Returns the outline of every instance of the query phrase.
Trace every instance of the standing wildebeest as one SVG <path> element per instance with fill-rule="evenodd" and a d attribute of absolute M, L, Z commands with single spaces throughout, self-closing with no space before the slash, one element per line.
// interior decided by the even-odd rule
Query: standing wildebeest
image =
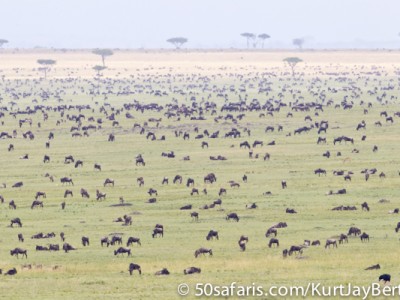
<path fill-rule="evenodd" d="M 106 179 L 105 180 L 103 186 L 105 187 L 107 185 L 112 185 L 114 188 L 114 180 L 109 178 L 108 178 Z"/>
<path fill-rule="evenodd" d="M 329 239 L 326 241 L 325 248 L 325 249 L 329 247 L 329 249 L 331 244 L 332 246 L 337 248 L 337 241 L 334 239 Z"/>
<path fill-rule="evenodd" d="M 25 250 L 20 248 L 16 248 L 12 250 L 10 250 L 11 257 L 12 256 L 16 255 L 17 257 L 18 259 L 20 254 L 21 254 L 23 258 L 24 255 L 27 259 L 27 250 Z"/>
<path fill-rule="evenodd" d="M 191 268 L 184 269 L 184 275 L 187 275 L 197 273 L 201 273 L 201 269 L 196 267 L 189 267 Z"/>
<path fill-rule="evenodd" d="M 365 202 L 361 204 L 362 210 L 366 209 L 364 210 L 368 211 L 370 210 L 370 209 L 367 202 Z"/>
<path fill-rule="evenodd" d="M 103 193 L 98 190 L 96 190 L 96 200 L 101 200 L 101 199 L 105 200 L 106 198 L 106 193 Z"/>
<path fill-rule="evenodd" d="M 72 155 L 68 155 L 70 156 L 66 156 L 64 162 L 66 164 L 72 163 L 75 162 L 75 161 Z"/>
<path fill-rule="evenodd" d="M 170 271 L 169 273 L 168 269 L 164 268 L 162 270 L 155 272 L 155 275 L 159 276 L 162 275 L 170 275 Z"/>
<path fill-rule="evenodd" d="M 178 181 L 180 185 L 182 182 L 182 176 L 178 175 L 176 175 L 173 180 L 173 182 L 175 185 Z"/>
<path fill-rule="evenodd" d="M 83 236 L 81 240 L 82 240 L 82 245 L 85 246 L 89 246 L 89 238 L 85 236 Z"/>
<path fill-rule="evenodd" d="M 385 283 L 390 282 L 391 278 L 391 275 L 389 274 L 383 274 L 379 276 L 379 281 L 382 281 L 383 279 L 384 283 L 385 284 L 387 284 Z"/>
<path fill-rule="evenodd" d="M 44 163 L 49 163 L 50 161 L 50 156 L 46 155 L 44 155 L 43 162 Z"/>
<path fill-rule="evenodd" d="M 199 215 L 199 213 L 197 212 L 191 212 L 190 215 L 191 216 L 193 220 L 198 221 Z"/>
<path fill-rule="evenodd" d="M 360 238 L 362 242 L 367 241 L 369 242 L 369 235 L 364 232 L 360 235 Z"/>
<path fill-rule="evenodd" d="M 159 236 L 163 237 L 164 231 L 164 229 L 162 225 L 157 224 L 155 228 L 153 230 L 152 237 L 154 238 L 158 236 Z"/>
<path fill-rule="evenodd" d="M 20 233 L 19 232 L 18 237 L 19 242 L 24 242 L 24 238 L 22 233 Z"/>
<path fill-rule="evenodd" d="M 143 177 L 138 177 L 137 180 L 137 182 L 139 185 L 140 186 L 144 185 L 144 181 Z"/>
<path fill-rule="evenodd" d="M 158 196 L 157 190 L 152 188 L 151 187 L 148 191 L 148 194 L 151 196 L 154 194 Z"/>
<path fill-rule="evenodd" d="M 356 236 L 361 234 L 361 230 L 358 228 L 354 227 L 350 227 L 348 233 L 349 236 L 352 235 Z"/>
<path fill-rule="evenodd" d="M 319 168 L 315 170 L 314 173 L 319 175 L 320 177 L 322 173 L 324 175 L 326 176 L 326 170 Z"/>
<path fill-rule="evenodd" d="M 288 254 L 290 257 L 293 253 L 297 252 L 298 254 L 302 254 L 303 252 L 303 250 L 304 246 L 300 245 L 302 246 L 296 246 L 294 245 L 290 247 Z"/>
<path fill-rule="evenodd" d="M 114 254 L 115 256 L 119 254 L 123 254 L 122 255 L 125 253 L 128 253 L 128 256 L 131 256 L 131 249 L 122 247 L 120 247 L 116 250 L 114 250 Z"/>
<path fill-rule="evenodd" d="M 141 275 L 141 269 L 140 265 L 132 263 L 130 263 L 128 271 L 129 271 L 130 275 L 132 275 L 133 271 L 136 270 L 140 273 L 138 274 Z"/>
<path fill-rule="evenodd" d="M 275 238 L 271 238 L 269 242 L 268 246 L 270 249 L 272 245 L 275 244 L 276 244 L 278 248 L 279 246 L 279 240 Z"/>
<path fill-rule="evenodd" d="M 141 157 L 137 157 L 136 160 L 136 166 L 140 165 L 145 166 L 145 162 L 143 158 L 140 156 Z"/>
<path fill-rule="evenodd" d="M 192 188 L 190 195 L 192 195 L 192 196 L 196 193 L 198 196 L 199 194 L 199 190 L 196 188 Z"/>
<path fill-rule="evenodd" d="M 168 177 L 164 177 L 162 181 L 162 185 L 167 184 L 169 184 L 169 180 Z"/>
<path fill-rule="evenodd" d="M 83 167 L 83 161 L 79 160 L 77 160 L 75 164 L 75 168 L 78 168 L 79 166 Z"/>
<path fill-rule="evenodd" d="M 206 237 L 206 240 L 208 240 L 216 238 L 218 240 L 219 240 L 219 236 L 217 231 L 211 230 L 210 230 Z"/>
<path fill-rule="evenodd" d="M 230 220 L 232 219 L 237 221 L 235 222 L 239 222 L 239 218 L 237 214 L 235 213 L 231 213 L 226 216 L 226 220 Z"/>
<path fill-rule="evenodd" d="M 10 226 L 13 227 L 14 224 L 16 224 L 20 227 L 22 227 L 22 223 L 20 219 L 21 218 L 15 218 L 11 220 L 11 222 Z"/>
<path fill-rule="evenodd" d="M 71 245 L 67 243 L 64 243 L 63 245 L 63 249 L 65 252 L 66 253 L 67 253 L 72 250 L 76 250 L 76 248 L 75 248 Z"/>
<path fill-rule="evenodd" d="M 110 241 L 108 237 L 103 237 L 103 239 L 102 237 L 100 241 L 101 243 L 102 248 L 104 243 L 105 245 L 106 243 L 107 247 L 110 245 Z"/>
<path fill-rule="evenodd" d="M 60 180 L 60 181 L 64 186 L 64 183 L 66 183 L 74 185 L 72 178 L 66 177 L 62 177 Z"/>
<path fill-rule="evenodd" d="M 314 246 L 319 246 L 320 245 L 320 241 L 318 240 L 316 240 L 312 242 L 311 245 Z"/>
<path fill-rule="evenodd" d="M 37 206 L 39 206 L 43 208 L 43 202 L 38 200 L 34 200 L 32 203 L 31 208 L 32 209 Z"/>
<path fill-rule="evenodd" d="M 140 238 L 133 237 L 129 237 L 127 242 L 127 246 L 129 246 L 134 243 L 136 243 L 141 246 Z"/>
<path fill-rule="evenodd" d="M 212 249 L 202 248 L 204 247 L 197 249 L 194 254 L 195 258 L 197 258 L 200 254 L 205 255 L 207 252 L 210 256 L 214 256 L 213 255 Z"/>
<path fill-rule="evenodd" d="M 267 237 L 268 237 L 272 234 L 274 234 L 274 236 L 277 236 L 277 229 L 273 227 L 272 227 L 268 229 L 265 235 Z"/>
<path fill-rule="evenodd" d="M 217 181 L 216 175 L 214 173 L 211 173 L 207 174 L 204 178 L 204 183 L 211 183 L 211 184 Z"/>
<path fill-rule="evenodd" d="M 246 249 L 246 244 L 247 244 L 249 240 L 247 236 L 244 236 L 242 235 L 239 240 L 238 243 L 241 250 L 241 251 L 245 251 Z"/>
<path fill-rule="evenodd" d="M 348 243 L 348 239 L 347 235 L 343 234 L 341 234 L 339 238 L 339 244 L 343 244 L 344 242 Z"/>
<path fill-rule="evenodd" d="M 96 163 L 95 162 L 94 167 L 95 171 L 96 169 L 100 171 L 101 171 L 101 165 Z"/>
<path fill-rule="evenodd" d="M 281 183 L 282 189 L 286 189 L 287 187 L 287 182 L 284 180 L 282 180 Z"/>
<path fill-rule="evenodd" d="M 187 181 L 186 185 L 187 187 L 192 186 L 194 186 L 194 179 L 190 178 L 188 178 Z"/>
<path fill-rule="evenodd" d="M 221 196 L 222 194 L 226 195 L 227 192 L 225 188 L 220 188 L 218 195 Z"/>
<path fill-rule="evenodd" d="M 38 191 L 35 196 L 35 200 L 38 200 L 39 196 L 40 197 L 46 198 L 46 193 L 44 192 Z"/>
<path fill-rule="evenodd" d="M 113 245 L 117 244 L 117 243 L 121 245 L 122 243 L 122 237 L 114 235 L 115 236 L 112 236 L 110 244 Z"/>
<path fill-rule="evenodd" d="M 82 198 L 90 198 L 89 194 L 87 190 L 83 188 L 82 187 L 80 191 Z"/>
<path fill-rule="evenodd" d="M 16 205 L 14 200 L 10 200 L 9 204 L 9 208 L 11 208 L 15 210 L 16 209 Z"/>
<path fill-rule="evenodd" d="M 65 190 L 64 197 L 65 199 L 69 194 L 72 198 L 73 197 L 73 193 L 72 190 L 67 190 L 69 189 Z"/>

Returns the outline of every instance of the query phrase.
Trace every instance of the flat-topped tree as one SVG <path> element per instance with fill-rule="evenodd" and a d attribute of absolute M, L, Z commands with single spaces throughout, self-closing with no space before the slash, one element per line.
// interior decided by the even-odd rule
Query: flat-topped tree
<path fill-rule="evenodd" d="M 255 48 L 256 44 L 256 41 L 255 43 L 256 37 L 257 36 L 253 33 L 249 33 L 245 32 L 246 33 L 242 33 L 241 36 L 246 38 L 247 42 L 247 48 L 249 48 L 249 45 L 250 41 L 253 41 L 253 45 Z"/>
<path fill-rule="evenodd" d="M 175 49 L 180 49 L 180 47 L 184 44 L 188 42 L 188 39 L 183 37 L 173 37 L 175 38 L 171 38 L 167 40 L 167 42 L 172 44 L 177 48 Z"/>
<path fill-rule="evenodd" d="M 292 75 L 294 78 L 295 74 L 294 70 L 296 65 L 300 62 L 302 62 L 302 59 L 301 59 L 297 57 L 288 57 L 282 60 L 285 62 L 291 67 L 292 71 Z"/>
<path fill-rule="evenodd" d="M 298 46 L 300 50 L 301 48 L 302 50 L 302 47 L 305 41 L 303 38 L 296 38 L 292 40 L 293 45 Z"/>
<path fill-rule="evenodd" d="M 3 45 L 9 42 L 7 41 L 9 40 L 4 39 L 0 39 L 0 47 L 1 49 Z"/>
<path fill-rule="evenodd" d="M 37 63 L 44 67 L 39 68 L 41 69 L 40 70 L 44 71 L 45 77 L 46 79 L 47 75 L 47 71 L 50 70 L 50 66 L 56 64 L 56 61 L 51 59 L 40 59 L 36 61 L 38 62 Z"/>
<path fill-rule="evenodd" d="M 265 33 L 261 33 L 263 34 L 259 34 L 258 37 L 258 38 L 262 40 L 262 48 L 264 48 L 264 42 L 265 40 L 270 38 L 270 35 L 269 35 Z"/>
<path fill-rule="evenodd" d="M 110 56 L 114 54 L 112 50 L 110 49 L 96 49 L 92 51 L 93 54 L 100 55 L 102 59 L 103 67 L 105 67 L 105 58 L 108 56 Z"/>
<path fill-rule="evenodd" d="M 107 68 L 107 67 L 99 65 L 94 66 L 93 68 L 97 73 L 98 76 L 100 76 L 100 72 L 105 69 Z"/>

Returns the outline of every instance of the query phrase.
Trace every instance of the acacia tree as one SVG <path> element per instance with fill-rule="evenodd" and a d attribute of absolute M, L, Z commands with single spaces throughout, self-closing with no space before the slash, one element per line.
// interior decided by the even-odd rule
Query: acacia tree
<path fill-rule="evenodd" d="M 292 40 L 293 45 L 298 46 L 300 50 L 301 48 L 302 50 L 302 47 L 305 41 L 303 38 L 296 38 Z"/>
<path fill-rule="evenodd" d="M 49 71 L 51 66 L 57 63 L 55 62 L 57 61 L 50 59 L 40 59 L 36 61 L 38 62 L 37 63 L 44 67 L 40 68 L 40 70 L 44 71 L 45 79 L 47 76 L 47 71 Z"/>
<path fill-rule="evenodd" d="M 110 49 L 96 49 L 92 51 L 92 53 L 97 55 L 101 56 L 103 65 L 104 68 L 105 66 L 105 58 L 108 56 L 110 56 L 114 54 L 112 50 Z"/>
<path fill-rule="evenodd" d="M 302 59 L 301 59 L 297 57 L 288 57 L 282 60 L 287 63 L 290 67 L 292 70 L 292 75 L 294 78 L 295 74 L 294 70 L 296 65 L 300 62 L 302 62 Z"/>
<path fill-rule="evenodd" d="M 250 33 L 246 32 L 244 33 L 242 33 L 241 36 L 246 38 L 247 42 L 247 48 L 249 48 L 249 45 L 252 40 L 253 46 L 255 49 L 256 45 L 256 35 L 254 33 Z"/>
<path fill-rule="evenodd" d="M 100 76 L 100 72 L 105 69 L 107 68 L 107 67 L 99 65 L 95 65 L 93 68 L 97 73 L 98 76 Z"/>
<path fill-rule="evenodd" d="M 0 39 L 0 47 L 1 49 L 3 45 L 9 42 L 7 41 L 9 40 L 4 39 Z"/>
<path fill-rule="evenodd" d="M 259 34 L 258 37 L 258 38 L 262 40 L 262 48 L 264 48 L 264 42 L 265 40 L 270 38 L 270 35 L 269 35 L 265 33 L 261 33 L 263 34 Z"/>
<path fill-rule="evenodd" d="M 167 42 L 172 44 L 177 48 L 175 49 L 180 49 L 180 47 L 184 44 L 188 42 L 188 39 L 183 37 L 173 37 L 175 38 L 171 38 L 167 40 Z"/>

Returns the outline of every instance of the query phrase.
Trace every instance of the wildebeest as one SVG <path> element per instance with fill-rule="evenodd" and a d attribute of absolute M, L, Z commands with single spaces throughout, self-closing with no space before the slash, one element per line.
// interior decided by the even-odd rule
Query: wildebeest
<path fill-rule="evenodd" d="M 82 236 L 81 241 L 82 241 L 82 245 L 85 246 L 89 246 L 89 237 L 85 236 Z"/>
<path fill-rule="evenodd" d="M 367 233 L 363 232 L 360 236 L 361 242 L 369 241 L 369 235 Z"/>
<path fill-rule="evenodd" d="M 290 256 L 294 253 L 302 254 L 303 252 L 304 245 L 303 247 L 303 245 L 299 246 L 294 245 L 290 247 L 288 254 Z"/>
<path fill-rule="evenodd" d="M 49 251 L 59 251 L 60 248 L 58 244 L 50 244 L 49 247 Z"/>
<path fill-rule="evenodd" d="M 297 212 L 293 209 L 287 208 L 286 211 L 286 213 L 292 214 L 296 214 Z"/>
<path fill-rule="evenodd" d="M 379 276 L 379 281 L 384 281 L 384 284 L 386 284 L 386 283 L 391 281 L 391 275 L 389 274 L 383 274 Z"/>
<path fill-rule="evenodd" d="M 101 165 L 96 163 L 94 165 L 94 169 L 97 170 L 101 171 L 102 169 L 101 170 Z"/>
<path fill-rule="evenodd" d="M 315 170 L 314 169 L 314 173 L 319 175 L 320 177 L 322 173 L 324 175 L 326 176 L 326 170 L 319 168 Z"/>
<path fill-rule="evenodd" d="M 35 249 L 37 251 L 49 251 L 48 247 L 37 245 Z"/>
<path fill-rule="evenodd" d="M 73 246 L 68 243 L 64 243 L 63 245 L 63 249 L 65 252 L 66 253 L 67 253 L 72 250 L 77 250 L 77 249 L 73 247 Z"/>
<path fill-rule="evenodd" d="M 11 219 L 11 223 L 10 225 L 12 228 L 14 224 L 16 224 L 20 227 L 22 227 L 22 223 L 20 219 L 21 218 L 13 218 L 15 219 Z"/>
<path fill-rule="evenodd" d="M 108 185 L 112 185 L 114 188 L 114 180 L 109 178 L 105 179 L 103 186 L 104 186 L 104 187 Z"/>
<path fill-rule="evenodd" d="M 23 182 L 17 182 L 11 186 L 13 187 L 11 188 L 19 188 L 23 186 Z"/>
<path fill-rule="evenodd" d="M 114 235 L 115 236 L 112 236 L 110 243 L 112 245 L 118 244 L 122 244 L 122 237 Z"/>
<path fill-rule="evenodd" d="M 281 183 L 282 189 L 286 189 L 287 187 L 287 182 L 284 180 L 282 180 Z"/>
<path fill-rule="evenodd" d="M 374 265 L 373 265 L 364 269 L 365 270 L 376 270 L 380 269 L 380 265 L 378 264 Z"/>
<path fill-rule="evenodd" d="M 313 246 L 319 246 L 320 245 L 320 241 L 319 240 L 315 240 L 310 244 Z"/>
<path fill-rule="evenodd" d="M 31 208 L 32 209 L 35 207 L 39 206 L 43 208 L 43 202 L 38 200 L 34 200 L 32 203 Z"/>
<path fill-rule="evenodd" d="M 168 269 L 164 268 L 159 271 L 155 272 L 156 277 L 157 276 L 164 275 L 170 275 L 170 271 L 169 273 Z"/>
<path fill-rule="evenodd" d="M 352 235 L 356 236 L 361 234 L 361 230 L 359 228 L 355 227 L 350 227 L 348 233 L 349 236 Z"/>
<path fill-rule="evenodd" d="M 24 238 L 22 233 L 20 233 L 19 232 L 18 237 L 19 242 L 24 242 Z"/>
<path fill-rule="evenodd" d="M 199 192 L 197 188 L 192 188 L 190 195 L 192 195 L 192 196 L 196 193 L 198 196 L 199 194 Z"/>
<path fill-rule="evenodd" d="M 72 163 L 75 162 L 75 161 L 72 155 L 68 155 L 70 156 L 66 156 L 64 162 L 66 164 Z"/>
<path fill-rule="evenodd" d="M 72 178 L 66 177 L 62 177 L 60 180 L 60 182 L 64 185 L 66 183 L 74 185 Z"/>
<path fill-rule="evenodd" d="M 128 247 L 134 243 L 136 243 L 141 246 L 141 243 L 140 238 L 133 237 L 129 237 L 127 243 L 127 245 Z"/>
<path fill-rule="evenodd" d="M 131 249 L 122 247 L 120 247 L 116 250 L 114 250 L 114 254 L 115 256 L 120 254 L 124 255 L 122 254 L 127 253 L 129 257 L 130 255 L 131 257 Z"/>
<path fill-rule="evenodd" d="M 110 246 L 110 241 L 108 237 L 103 237 L 103 239 L 102 237 L 100 241 L 101 243 L 102 248 L 104 244 L 106 244 L 108 248 L 109 244 Z"/>
<path fill-rule="evenodd" d="M 96 190 L 96 200 L 101 200 L 101 199 L 105 200 L 106 198 L 106 193 L 103 193 L 98 190 Z"/>
<path fill-rule="evenodd" d="M 16 209 L 16 205 L 14 200 L 10 200 L 9 204 L 9 208 L 16 210 L 14 209 Z"/>
<path fill-rule="evenodd" d="M 219 240 L 219 236 L 217 231 L 211 230 L 210 230 L 207 235 L 206 238 L 206 240 L 208 240 L 216 238 L 218 240 Z"/>
<path fill-rule="evenodd" d="M 220 188 L 218 195 L 220 196 L 224 194 L 226 195 L 227 192 L 225 188 Z"/>
<path fill-rule="evenodd" d="M 16 248 L 12 250 L 10 250 L 10 255 L 12 256 L 16 255 L 18 259 L 20 254 L 23 258 L 25 256 L 27 259 L 27 250 L 25 250 L 20 248 Z"/>
<path fill-rule="evenodd" d="M 130 263 L 128 271 L 129 271 L 130 275 L 132 275 L 133 271 L 136 270 L 140 273 L 139 274 L 140 276 L 142 272 L 141 269 L 140 265 L 132 263 Z"/>
<path fill-rule="evenodd" d="M 278 248 L 279 246 L 279 240 L 275 238 L 271 238 L 269 242 L 268 246 L 270 249 L 273 244 L 275 244 Z"/>
<path fill-rule="evenodd" d="M 7 275 L 12 276 L 17 274 L 17 272 L 16 268 L 13 268 L 9 270 L 3 275 Z"/>
<path fill-rule="evenodd" d="M 46 198 L 46 193 L 44 192 L 38 191 L 35 196 L 35 200 L 38 200 L 39 196 L 40 197 Z"/>
<path fill-rule="evenodd" d="M 72 190 L 67 189 L 67 191 L 66 189 L 64 193 L 64 197 L 65 199 L 68 195 L 72 197 L 73 197 L 73 193 Z"/>
<path fill-rule="evenodd" d="M 237 214 L 238 213 L 231 213 L 226 216 L 226 220 L 230 220 L 232 219 L 236 221 L 237 222 L 239 222 L 239 218 Z"/>
<path fill-rule="evenodd" d="M 163 228 L 157 228 L 159 227 L 153 229 L 152 237 L 154 238 L 158 236 L 164 237 L 163 236 L 164 231 Z"/>
<path fill-rule="evenodd" d="M 347 235 L 343 234 L 341 234 L 339 238 L 339 244 L 343 244 L 344 242 L 348 243 L 348 239 Z"/>
<path fill-rule="evenodd" d="M 330 248 L 331 244 L 332 246 L 337 248 L 337 243 L 336 239 L 329 239 L 326 241 L 325 248 L 325 249 L 329 247 Z"/>
<path fill-rule="evenodd" d="M 82 197 L 83 198 L 90 198 L 90 196 L 87 190 L 83 188 L 80 189 L 80 193 Z"/>
<path fill-rule="evenodd" d="M 191 216 L 193 220 L 198 221 L 199 215 L 199 213 L 197 212 L 191 212 L 190 215 Z"/>
<path fill-rule="evenodd" d="M 361 204 L 362 210 L 364 210 L 369 211 L 370 209 L 367 202 L 365 202 Z"/>
<path fill-rule="evenodd" d="M 253 203 L 245 206 L 247 207 L 245 208 L 250 209 L 255 209 L 259 206 L 256 205 L 256 203 Z"/>
<path fill-rule="evenodd" d="M 151 187 L 148 191 L 148 194 L 151 196 L 154 194 L 158 196 L 157 190 L 152 188 Z"/>
<path fill-rule="evenodd" d="M 82 167 L 83 167 L 83 161 L 79 160 L 78 159 L 75 163 L 75 166 L 73 167 L 78 168 L 79 166 Z"/>
<path fill-rule="evenodd" d="M 201 269 L 196 267 L 189 267 L 191 268 L 184 269 L 184 275 L 194 274 L 197 273 L 201 273 Z"/>
<path fill-rule="evenodd" d="M 205 255 L 207 252 L 210 256 L 214 256 L 213 255 L 212 249 L 202 248 L 204 247 L 197 249 L 194 254 L 195 258 L 199 257 L 198 256 L 202 254 L 203 255 Z"/>
<path fill-rule="evenodd" d="M 182 176 L 178 175 L 176 175 L 173 180 L 174 185 L 175 184 L 179 182 L 180 185 L 182 182 Z"/>
<path fill-rule="evenodd" d="M 277 229 L 273 227 L 272 227 L 268 229 L 265 235 L 267 237 L 268 237 L 272 234 L 274 234 L 275 237 L 277 234 Z"/>

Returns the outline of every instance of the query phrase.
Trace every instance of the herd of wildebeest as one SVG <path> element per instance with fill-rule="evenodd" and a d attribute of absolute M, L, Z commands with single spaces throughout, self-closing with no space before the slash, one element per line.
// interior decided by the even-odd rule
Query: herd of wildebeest
<path fill-rule="evenodd" d="M 19 138 L 33 142 L 43 131 L 37 131 L 42 128 L 50 129 L 43 147 L 42 172 L 52 163 L 52 157 L 46 152 L 61 133 L 60 127 L 69 127 L 70 139 L 82 139 L 82 144 L 91 143 L 91 133 L 100 132 L 109 143 L 117 143 L 122 129 L 126 129 L 145 143 L 174 139 L 178 142 L 177 149 L 162 149 L 162 142 L 159 147 L 161 158 L 178 160 L 183 164 L 191 159 L 190 153 L 182 157 L 177 157 L 178 144 L 190 140 L 199 140 L 198 147 L 206 151 L 210 147 L 210 140 L 217 144 L 219 139 L 230 139 L 233 147 L 241 148 L 245 156 L 266 163 L 274 157 L 267 151 L 278 144 L 275 133 L 286 139 L 301 135 L 315 135 L 315 145 L 321 145 L 321 156 L 327 160 L 343 155 L 334 149 L 337 144 L 351 144 L 353 154 L 359 152 L 358 145 L 368 143 L 368 127 L 378 128 L 391 126 L 398 131 L 397 120 L 400 116 L 400 111 L 393 110 L 398 100 L 396 94 L 399 85 L 392 79 L 381 81 L 387 74 L 381 69 L 372 67 L 368 70 L 358 71 L 358 77 L 347 72 L 334 72 L 321 74 L 307 80 L 305 85 L 301 74 L 291 80 L 289 73 L 248 71 L 251 75 L 244 76 L 239 73 L 222 72 L 211 76 L 207 75 L 172 73 L 167 75 L 147 74 L 136 74 L 130 78 L 119 79 L 104 77 L 83 80 L 71 76 L 64 78 L 10 80 L 4 79 L 0 86 L 0 120 L 2 126 L 15 127 L 10 131 L 0 132 L 1 151 L 14 152 Z M 218 181 L 218 172 L 209 172 L 202 179 L 192 177 L 184 178 L 179 174 L 174 175 L 170 183 L 168 177 L 160 178 L 161 186 L 146 186 L 146 178 L 138 177 L 132 180 L 138 187 L 145 188 L 149 196 L 147 203 L 157 203 L 157 196 L 163 193 L 163 187 L 169 184 L 186 185 L 189 197 L 209 193 L 206 187 L 220 185 L 214 202 L 201 206 L 189 204 L 176 209 L 190 211 L 188 217 L 197 222 L 212 209 L 222 209 L 225 194 L 246 188 L 246 183 L 252 179 L 250 174 L 240 174 L 241 180 L 234 180 L 224 183 Z M 361 243 L 367 243 L 371 240 L 366 228 L 349 227 L 346 232 L 338 232 L 337 237 L 327 237 L 323 241 L 306 239 L 303 244 L 288 245 L 281 251 L 283 258 L 300 255 L 309 247 L 336 248 L 347 243 L 350 236 L 359 237 Z M 32 251 L 73 251 L 79 248 L 67 242 L 63 232 L 59 233 L 62 244 L 37 245 L 35 249 L 24 249 L 25 236 L 17 230 L 23 228 L 24 220 L 17 217 L 9 221 L 21 246 L 10 250 L 10 255 L 27 259 Z M 327 140 L 326 134 L 334 126 L 323 117 L 326 111 L 351 112 L 362 107 L 361 114 L 353 114 L 359 118 L 354 120 L 354 132 L 362 133 L 361 139 L 342 134 L 338 128 L 334 140 Z M 82 247 L 115 247 L 114 256 L 133 256 L 130 248 L 134 244 L 141 246 L 141 237 L 131 236 L 124 240 L 118 235 L 112 235 L 93 242 L 89 236 L 81 236 Z M 322 166 L 312 171 L 317 176 L 341 176 L 347 182 L 360 173 L 366 182 L 373 175 L 385 180 L 385 170 L 378 170 L 379 166 L 357 170 L 327 170 Z M 104 178 L 103 189 L 89 187 L 80 187 L 80 196 L 85 199 L 107 200 L 107 189 L 118 185 L 118 178 Z M 268 240 L 268 247 L 280 247 L 279 235 L 290 229 L 290 223 L 283 220 L 277 220 L 276 224 L 266 229 L 265 236 Z M 60 183 L 60 197 L 69 198 L 74 197 L 72 187 L 81 184 L 68 176 L 57 178 L 45 170 L 45 180 Z M 32 195 L 31 209 L 46 209 L 46 190 L 41 190 Z M 85 162 L 66 152 L 64 161 L 57 168 L 82 168 Z M 264 140 L 252 137 L 253 131 L 261 129 L 251 125 L 248 114 L 257 115 L 259 122 L 266 124 L 262 129 L 265 134 Z M 289 120 L 295 115 L 305 120 L 295 128 L 275 123 L 274 118 L 278 115 Z M 147 153 L 132 153 L 135 167 L 148 168 Z M 360 207 L 340 205 L 329 209 L 336 211 L 362 210 L 368 213 L 371 207 L 365 201 Z M 239 251 L 245 252 L 252 233 L 237 237 L 236 246 Z M 152 238 L 163 238 L 168 229 L 161 223 L 155 225 L 151 233 Z M 2 184 L 2 189 L 24 189 L 24 181 L 9 181 Z M 127 214 L 112 221 L 119 222 L 124 226 L 135 226 L 132 215 Z M 7 199 L 0 195 L 1 203 L 8 203 L 8 209 L 20 210 L 19 203 L 11 198 Z M 194 258 L 213 254 L 212 248 L 202 247 L 194 250 Z M 55 238 L 57 234 L 40 232 L 28 238 L 39 240 Z M 241 216 L 239 212 L 226 212 L 226 222 L 240 222 Z M 127 265 L 130 275 L 135 271 L 142 275 L 140 261 Z M 205 237 L 207 241 L 220 239 L 218 231 L 211 229 Z M 189 265 L 182 273 L 186 274 L 201 273 L 201 268 Z M 330 190 L 325 195 L 342 195 L 348 192 L 346 188 Z M 229 155 L 208 156 L 210 160 L 229 161 Z M 281 177 L 280 183 L 281 189 L 290 189 L 291 182 Z M 78 100 L 80 95 L 94 99 L 90 104 L 80 104 Z M 375 123 L 367 123 L 362 117 L 372 114 L 376 115 Z M 93 172 L 104 172 L 100 161 L 93 164 Z M 165 266 L 155 275 L 169 275 L 170 271 Z M 378 153 L 380 145 L 370 144 L 371 153 Z M 296 208 L 287 207 L 285 211 L 288 215 L 298 213 Z M 257 203 L 246 203 L 245 209 L 258 209 Z M 5 275 L 15 275 L 18 271 L 14 268 L 4 271 Z M 27 154 L 15 159 L 27 160 L 32 158 Z M 381 269 L 379 263 L 365 269 Z M 71 104 L 65 104 L 68 96 L 75 99 Z M 272 196 L 272 191 L 264 191 L 263 197 Z M 392 227 L 397 233 L 400 228 L 399 222 Z M 391 213 L 398 214 L 400 209 L 394 206 Z M 177 126 L 164 126 L 164 122 L 172 122 Z M 390 282 L 390 276 L 386 274 L 381 279 Z M 120 205 L 125 204 L 124 196 L 120 196 Z M 63 210 L 67 207 L 64 200 L 60 205 Z M 336 85 L 329 86 L 327 79 Z M 261 155 L 260 149 L 266 150 Z"/>

